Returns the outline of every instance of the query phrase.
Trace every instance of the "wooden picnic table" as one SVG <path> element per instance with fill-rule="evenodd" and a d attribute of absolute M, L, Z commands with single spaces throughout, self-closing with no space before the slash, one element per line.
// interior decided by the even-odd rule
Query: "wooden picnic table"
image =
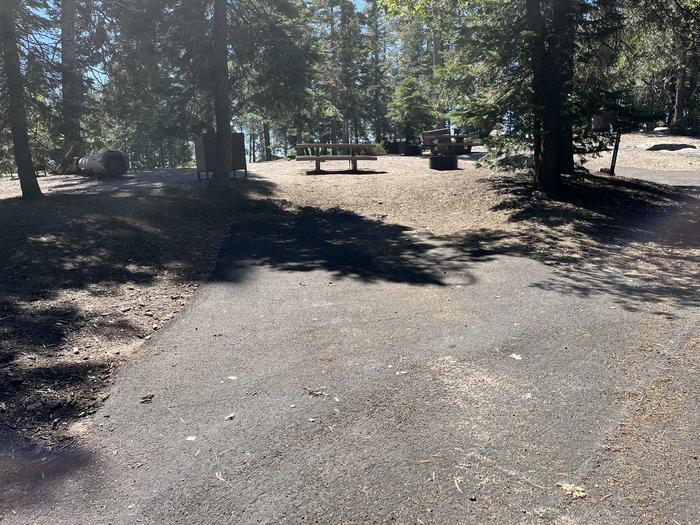
<path fill-rule="evenodd" d="M 422 133 L 422 149 L 429 149 L 433 155 L 438 153 L 445 154 L 454 154 L 471 153 L 472 147 L 480 145 L 479 139 L 460 134 L 451 134 L 450 129 L 444 128 L 442 129 L 430 130 Z"/>
<path fill-rule="evenodd" d="M 349 161 L 353 171 L 357 172 L 357 162 L 361 160 L 373 161 L 378 159 L 375 155 L 366 154 L 362 154 L 363 150 L 374 152 L 375 144 L 321 143 L 300 143 L 296 145 L 297 153 L 296 161 L 314 161 L 316 167 L 315 172 L 321 174 L 320 163 L 327 161 Z"/>

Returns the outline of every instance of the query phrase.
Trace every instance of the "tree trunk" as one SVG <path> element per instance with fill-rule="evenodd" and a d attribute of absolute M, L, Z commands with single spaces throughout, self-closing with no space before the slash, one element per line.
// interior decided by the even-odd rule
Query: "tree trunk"
<path fill-rule="evenodd" d="M 80 157 L 82 153 L 82 141 L 80 123 L 82 111 L 81 96 L 82 90 L 76 50 L 76 16 L 74 0 L 62 0 L 60 14 L 61 20 L 61 64 L 62 86 L 62 120 L 64 140 L 64 156 L 70 155 Z"/>
<path fill-rule="evenodd" d="M 16 22 L 16 5 L 6 0 L 0 8 L 0 37 L 2 41 L 3 62 L 6 88 L 8 96 L 8 118 L 10 125 L 15 157 L 23 198 L 28 199 L 35 199 L 42 196 L 34 168 L 29 141 L 26 112 L 17 38 L 15 26 Z"/>
<path fill-rule="evenodd" d="M 528 29 L 531 34 L 529 45 L 533 78 L 533 108 L 534 118 L 533 131 L 535 146 L 535 180 L 538 189 L 551 196 L 559 195 L 561 188 L 562 164 L 573 160 L 572 146 L 567 144 L 571 139 L 570 124 L 564 114 L 564 102 L 567 91 L 568 74 L 566 70 L 569 45 L 568 38 L 574 36 L 572 27 L 574 14 L 572 0 L 557 0 L 553 1 L 552 30 L 547 31 L 540 0 L 526 0 L 526 17 Z"/>
<path fill-rule="evenodd" d="M 343 142 L 347 144 L 348 143 L 350 142 L 349 119 L 345 118 L 344 117 L 343 124 Z"/>
<path fill-rule="evenodd" d="M 268 123 L 264 121 L 263 126 L 264 152 L 265 157 L 264 157 L 266 161 L 272 161 L 272 155 L 270 135 L 270 128 Z"/>
<path fill-rule="evenodd" d="M 215 89 L 216 146 L 217 155 L 216 168 L 212 177 L 212 185 L 223 190 L 228 186 L 232 154 L 231 143 L 230 80 L 228 66 L 227 10 L 227 0 L 214 0 L 213 48 L 214 68 L 213 74 Z"/>
<path fill-rule="evenodd" d="M 674 110 L 673 125 L 679 125 L 683 120 L 685 112 L 686 100 L 686 88 L 687 72 L 685 64 L 685 57 L 683 53 L 681 58 L 682 62 L 677 74 L 675 99 Z"/>
<path fill-rule="evenodd" d="M 380 143 L 384 142 L 384 133 L 382 121 L 382 109 L 380 105 L 380 91 L 379 87 L 380 83 L 380 42 L 381 34 L 379 24 L 380 18 L 378 0 L 371 0 L 370 17 L 372 56 L 373 82 L 373 113 L 372 111 L 373 121 L 372 126 L 374 134 L 375 142 Z"/>
<path fill-rule="evenodd" d="M 442 52 L 442 40 L 440 36 L 433 32 L 432 43 L 433 69 L 433 96 L 437 99 L 438 95 L 436 87 L 437 79 L 436 74 L 437 68 L 443 64 L 441 52 Z M 436 123 L 436 129 L 441 129 L 446 127 L 446 123 L 444 117 L 445 110 L 441 107 L 436 108 L 440 114 Z"/>
<path fill-rule="evenodd" d="M 572 109 L 569 103 L 569 95 L 573 92 L 574 72 L 575 65 L 574 61 L 576 28 L 575 8 L 572 0 L 558 0 L 555 7 L 553 25 L 555 29 L 559 31 L 559 62 L 561 66 L 559 70 L 562 78 L 560 94 L 562 121 L 562 140 L 559 167 L 560 173 L 575 174 L 574 141 L 572 118 Z"/>
<path fill-rule="evenodd" d="M 544 22 L 541 11 L 540 0 L 526 0 L 526 19 L 527 27 L 530 33 L 527 44 L 529 49 L 530 61 L 530 66 L 533 73 L 532 95 L 533 119 L 533 141 L 535 172 L 535 183 L 539 189 L 543 166 L 542 143 L 543 91 L 543 79 L 546 75 L 545 67 L 544 28 Z"/>

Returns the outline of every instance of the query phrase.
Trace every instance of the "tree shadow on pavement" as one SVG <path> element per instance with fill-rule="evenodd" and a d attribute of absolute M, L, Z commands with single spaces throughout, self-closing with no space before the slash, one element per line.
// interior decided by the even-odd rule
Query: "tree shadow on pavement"
<path fill-rule="evenodd" d="M 555 267 L 556 271 L 552 277 L 535 285 L 543 289 L 585 297 L 604 294 L 613 296 L 620 305 L 630 310 L 638 310 L 643 304 L 688 307 L 700 307 L 700 282 L 697 271 L 700 266 L 699 187 L 673 187 L 637 180 L 592 176 L 582 176 L 568 179 L 563 197 L 558 201 L 533 198 L 531 180 L 526 176 L 503 175 L 487 179 L 493 190 L 506 197 L 493 209 L 507 211 L 514 230 L 468 232 L 454 239 L 457 244 L 482 249 L 484 253 L 527 257 Z M 656 313 L 672 316 L 668 309 L 662 309 Z"/>
<path fill-rule="evenodd" d="M 672 307 L 700 306 L 698 272 L 698 189 L 676 188 L 638 181 L 588 176 L 569 180 L 564 198 L 559 201 L 533 199 L 531 181 L 525 176 L 493 176 L 485 181 L 501 197 L 493 209 L 509 213 L 507 228 L 469 231 L 457 236 L 440 237 L 405 226 L 374 220 L 347 210 L 299 207 L 274 197 L 274 185 L 251 174 L 249 181 L 234 181 L 233 196 L 210 197 L 205 183 L 197 185 L 193 172 L 145 171 L 123 179 L 86 182 L 69 180 L 38 204 L 13 199 L 0 201 L 0 240 L 6 249 L 0 252 L 0 408 L 0 452 L 15 447 L 20 438 L 41 443 L 44 430 L 93 412 L 100 403 L 100 388 L 108 383 L 114 360 L 73 355 L 70 348 L 77 335 L 92 340 L 97 357 L 119 339 L 145 337 L 152 323 L 144 304 L 180 303 L 179 293 L 144 298 L 148 286 L 165 277 L 175 284 L 205 280 L 219 260 L 213 279 L 241 282 L 254 267 L 265 266 L 291 272 L 329 271 L 335 278 L 429 286 L 447 286 L 451 272 L 458 272 L 463 285 L 477 282 L 472 269 L 500 255 L 530 258 L 555 268 L 553 276 L 534 285 L 544 290 L 580 296 L 610 295 L 622 306 L 632 310 L 651 304 L 660 314 L 671 315 Z M 228 232 L 230 236 L 219 255 L 211 246 L 218 247 Z"/>
<path fill-rule="evenodd" d="M 195 183 L 192 173 L 144 172 L 123 178 L 86 181 L 81 179 L 56 180 L 51 192 L 38 204 L 14 199 L 0 200 L 0 223 L 14 225 L 0 234 L 3 245 L 11 248 L 0 253 L 0 383 L 2 390 L 0 413 L 0 450 L 21 436 L 42 441 L 80 416 L 89 416 L 101 403 L 100 385 L 108 383 L 114 362 L 112 346 L 150 336 L 159 304 L 177 311 L 182 294 L 169 292 L 179 285 L 208 279 L 219 257 L 217 249 L 229 234 L 215 278 L 240 281 L 254 266 L 267 265 L 287 271 L 327 270 L 338 278 L 443 286 L 446 273 L 454 267 L 467 282 L 474 281 L 468 271 L 471 255 L 468 250 L 455 251 L 442 240 L 404 226 L 389 224 L 340 209 L 299 208 L 273 197 L 274 185 L 252 174 L 248 181 L 234 181 L 232 195 L 209 195 L 207 183 Z M 172 285 L 151 298 L 153 284 L 165 278 Z"/>
<path fill-rule="evenodd" d="M 265 266 L 292 272 L 328 271 L 337 279 L 348 278 L 368 283 L 385 282 L 441 286 L 446 285 L 445 276 L 452 270 L 458 270 L 469 285 L 476 281 L 469 271 L 472 262 L 489 260 L 482 253 L 474 257 L 471 249 L 457 246 L 425 231 L 418 231 L 410 227 L 376 220 L 340 208 L 322 209 L 307 206 L 298 207 L 281 200 L 266 199 L 250 201 L 242 206 L 241 221 L 234 223 L 231 237 L 222 251 L 222 261 L 213 278 L 225 281 L 241 281 L 250 267 Z"/>
<path fill-rule="evenodd" d="M 162 170 L 115 178 L 52 177 L 41 182 L 49 191 L 40 202 L 27 202 L 17 198 L 0 199 L 0 243 L 4 249 L 0 253 L 0 452 L 26 446 L 22 443 L 51 443 L 66 432 L 72 421 L 91 414 L 100 403 L 101 391 L 108 382 L 116 360 L 113 351 L 150 335 L 157 318 L 176 312 L 193 281 L 206 279 L 215 265 L 219 246 L 228 233 L 228 223 L 235 212 L 230 199 L 211 199 L 206 184 L 198 184 L 192 170 Z M 234 182 L 234 191 L 240 195 L 270 195 L 273 186 L 261 180 Z"/>
<path fill-rule="evenodd" d="M 290 203 L 274 199 L 248 200 L 239 204 L 241 212 L 222 253 L 222 262 L 215 275 L 216 279 L 235 281 L 242 279 L 250 266 L 267 266 L 286 271 L 326 270 L 338 278 L 351 278 L 366 282 L 398 282 L 416 285 L 444 285 L 446 275 L 455 270 L 465 275 L 468 284 L 476 281 L 471 269 L 500 255 L 529 258 L 555 268 L 551 277 L 533 285 L 545 290 L 585 297 L 608 294 L 622 307 L 631 310 L 659 306 L 655 313 L 673 317 L 673 307 L 700 307 L 700 283 L 698 276 L 700 240 L 698 188 L 669 186 L 631 179 L 591 176 L 580 176 L 567 179 L 565 192 L 559 200 L 534 199 L 531 179 L 524 175 L 495 175 L 483 180 L 500 198 L 492 210 L 508 212 L 507 227 L 500 229 L 470 230 L 460 235 L 440 237 L 405 226 L 371 219 L 346 210 L 294 206 Z"/>

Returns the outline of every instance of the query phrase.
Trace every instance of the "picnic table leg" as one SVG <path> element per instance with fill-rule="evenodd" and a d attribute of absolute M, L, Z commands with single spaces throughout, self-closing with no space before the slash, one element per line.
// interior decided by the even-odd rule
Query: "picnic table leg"
<path fill-rule="evenodd" d="M 352 171 L 357 172 L 358 170 L 357 164 L 357 160 L 356 159 L 352 159 L 351 161 L 352 165 Z"/>
<path fill-rule="evenodd" d="M 318 159 L 317 158 L 315 162 L 316 168 L 316 172 L 319 173 L 320 173 L 321 169 L 320 164 L 320 160 Z"/>

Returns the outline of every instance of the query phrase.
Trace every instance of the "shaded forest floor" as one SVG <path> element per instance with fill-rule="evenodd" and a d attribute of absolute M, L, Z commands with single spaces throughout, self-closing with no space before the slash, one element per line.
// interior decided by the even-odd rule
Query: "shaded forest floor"
<path fill-rule="evenodd" d="M 139 171 L 122 178 L 96 180 L 75 176 L 55 176 L 39 179 L 46 198 L 37 203 L 21 201 L 17 181 L 0 180 L 0 246 L 0 403 L 0 437 L 7 441 L 19 436 L 48 444 L 78 435 L 85 429 L 81 423 L 109 394 L 108 386 L 116 366 L 133 356 L 158 329 L 171 320 L 187 303 L 197 287 L 197 283 L 210 275 L 229 227 L 233 209 L 228 202 L 212 202 L 207 195 L 205 183 L 199 184 L 191 170 Z"/>
<path fill-rule="evenodd" d="M 233 200 L 213 202 L 190 170 L 137 172 L 121 179 L 89 180 L 78 177 L 50 177 L 41 181 L 47 196 L 40 204 L 20 201 L 17 182 L 0 181 L 0 242 L 5 249 L 0 255 L 0 432 L 9 440 L 21 437 L 46 445 L 78 435 L 89 427 L 83 423 L 109 394 L 108 388 L 114 368 L 138 352 L 158 352 L 157 345 L 141 345 L 185 306 L 200 281 L 207 279 L 216 264 L 219 249 L 233 221 L 238 229 L 268 213 L 272 222 L 281 213 L 322 213 L 339 209 L 382 223 L 400 224 L 433 235 L 476 260 L 499 254 L 530 258 L 558 268 L 557 278 L 540 285 L 563 293 L 580 295 L 611 294 L 621 308 L 646 311 L 671 320 L 676 308 L 698 307 L 700 294 L 697 271 L 700 254 L 697 187 L 677 187 L 629 179 L 591 176 L 567 180 L 569 195 L 559 202 L 535 199 L 526 175 L 495 174 L 475 166 L 476 155 L 462 159 L 458 172 L 430 172 L 425 159 L 386 157 L 360 167 L 373 172 L 359 175 L 335 174 L 307 176 L 308 163 L 281 161 L 254 165 L 251 181 L 235 181 Z M 346 169 L 330 164 L 325 169 Z"/>

